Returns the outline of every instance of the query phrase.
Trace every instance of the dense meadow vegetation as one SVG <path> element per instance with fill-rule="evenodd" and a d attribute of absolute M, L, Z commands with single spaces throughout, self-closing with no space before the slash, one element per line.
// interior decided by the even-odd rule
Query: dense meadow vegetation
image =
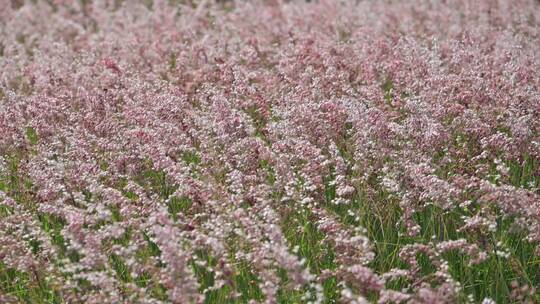
<path fill-rule="evenodd" d="M 540 2 L 535 0 L 309 1 L 61 0 L 0 0 L 0 303 L 540 303 Z"/>

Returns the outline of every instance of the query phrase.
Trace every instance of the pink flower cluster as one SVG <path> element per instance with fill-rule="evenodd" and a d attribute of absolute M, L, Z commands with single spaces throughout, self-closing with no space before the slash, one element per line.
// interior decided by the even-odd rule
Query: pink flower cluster
<path fill-rule="evenodd" d="M 261 295 L 250 300 L 276 304 L 281 293 L 301 291 L 305 302 L 324 303 L 323 283 L 330 277 L 338 281 L 339 301 L 346 303 L 455 303 L 464 291 L 445 258 L 451 252 L 462 254 L 470 265 L 482 264 L 486 259 L 511 259 L 512 253 L 495 239 L 502 228 L 517 231 L 540 254 L 540 4 L 534 0 L 380 1 L 189 1 L 40 0 L 34 1 L 0 1 L 0 256 L 3 267 L 29 273 L 32 280 L 45 281 L 68 303 L 202 303 L 211 292 L 227 287 L 235 289 L 235 276 L 246 267 Z M 402 216 L 393 225 L 408 242 L 396 255 L 404 267 L 384 270 L 373 266 L 379 258 L 377 242 L 362 225 L 367 212 L 381 213 L 396 207 Z M 335 266 L 320 269 L 307 262 L 284 229 L 302 217 L 323 237 L 313 242 L 332 251 Z M 453 224 L 460 238 L 419 240 L 426 231 L 418 216 L 437 209 L 443 214 L 460 214 Z M 534 287 L 515 284 L 513 296 L 521 302 L 534 296 Z M 424 255 L 433 271 L 427 275 L 417 260 Z M 213 279 L 209 287 L 200 278 L 200 272 L 210 273 Z M 246 295 L 236 291 L 229 300 L 247 301 Z M 400 279 L 404 287 L 396 291 L 389 286 Z M 297 225 L 298 234 L 306 233 L 307 226 Z M 11 298 L 0 291 L 0 302 Z"/>

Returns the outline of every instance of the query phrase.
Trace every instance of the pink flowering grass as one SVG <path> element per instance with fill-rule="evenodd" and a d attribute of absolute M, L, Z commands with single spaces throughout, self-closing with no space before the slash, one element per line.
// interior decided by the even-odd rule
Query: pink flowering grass
<path fill-rule="evenodd" d="M 513 303 L 539 303 L 540 273 L 540 2 L 531 0 L 381 1 L 356 1 L 36 0 L 0 0 L 0 303 Z"/>

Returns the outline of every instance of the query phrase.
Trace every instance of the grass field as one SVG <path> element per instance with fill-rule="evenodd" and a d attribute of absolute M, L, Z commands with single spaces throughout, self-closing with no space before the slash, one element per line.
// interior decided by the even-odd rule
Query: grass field
<path fill-rule="evenodd" d="M 506 303 L 540 303 L 540 9 L 539 1 L 305 1 L 30 0 L 0 2 L 0 303 Z"/>

